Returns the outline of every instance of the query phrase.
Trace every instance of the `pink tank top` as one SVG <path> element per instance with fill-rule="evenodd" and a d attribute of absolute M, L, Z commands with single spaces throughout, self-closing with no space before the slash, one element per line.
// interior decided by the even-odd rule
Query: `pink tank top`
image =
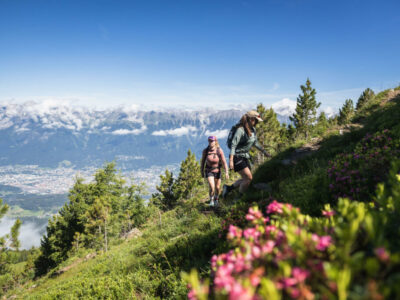
<path fill-rule="evenodd" d="M 207 153 L 206 160 L 206 164 L 207 168 L 209 168 L 214 169 L 214 168 L 218 169 L 219 167 L 220 160 L 217 150 L 218 152 L 217 148 L 212 151 L 210 149 Z"/>

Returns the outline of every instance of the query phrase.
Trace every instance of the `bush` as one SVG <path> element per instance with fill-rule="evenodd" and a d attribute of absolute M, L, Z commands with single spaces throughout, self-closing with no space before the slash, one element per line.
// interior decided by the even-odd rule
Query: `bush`
<path fill-rule="evenodd" d="M 341 197 L 346 197 L 361 201 L 369 200 L 376 187 L 377 183 L 385 180 L 393 157 L 399 157 L 399 141 L 391 138 L 389 130 L 384 130 L 373 135 L 367 134 L 357 146 L 352 153 L 346 153 L 338 155 L 334 160 L 329 162 L 328 175 L 330 179 L 329 189 L 334 199 Z"/>
<path fill-rule="evenodd" d="M 186 277 L 190 287 L 188 298 L 193 299 L 206 299 L 210 296 L 220 299 L 279 299 L 283 298 L 308 299 L 400 299 L 400 288 L 397 282 L 400 278 L 400 252 L 391 246 L 400 236 L 399 226 L 394 230 L 392 221 L 400 219 L 400 176 L 398 172 L 400 164 L 396 164 L 396 170 L 391 172 L 390 184 L 379 186 L 376 197 L 381 206 L 378 210 L 374 205 L 339 198 L 337 211 L 332 210 L 328 204 L 322 212 L 322 217 L 311 218 L 289 204 L 285 204 L 274 201 L 267 206 L 263 213 L 258 207 L 250 208 L 246 217 L 249 222 L 249 227 L 241 228 L 231 225 L 227 237 L 234 248 L 226 253 L 213 256 L 211 261 L 212 267 L 211 279 L 200 282 L 196 270 Z"/>

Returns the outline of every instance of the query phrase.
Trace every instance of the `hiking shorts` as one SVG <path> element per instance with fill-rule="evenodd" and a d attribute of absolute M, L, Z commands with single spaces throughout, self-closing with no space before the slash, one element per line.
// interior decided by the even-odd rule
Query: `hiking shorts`
<path fill-rule="evenodd" d="M 206 168 L 205 173 L 205 178 L 212 177 L 214 177 L 216 179 L 220 179 L 221 177 L 221 171 L 217 172 L 213 172 L 212 170 L 207 170 Z"/>
<path fill-rule="evenodd" d="M 238 172 L 246 168 L 247 166 L 251 171 L 251 165 L 248 159 L 245 157 L 238 156 L 234 155 L 233 159 L 234 165 L 234 171 L 237 172 Z"/>

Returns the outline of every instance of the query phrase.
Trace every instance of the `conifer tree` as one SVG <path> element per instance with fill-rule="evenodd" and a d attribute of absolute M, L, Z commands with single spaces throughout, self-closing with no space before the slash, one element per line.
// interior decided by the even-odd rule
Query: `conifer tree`
<path fill-rule="evenodd" d="M 181 163 L 179 175 L 175 183 L 173 188 L 174 192 L 178 199 L 181 198 L 186 199 L 192 197 L 192 193 L 194 189 L 202 183 L 202 178 L 200 172 L 200 165 L 195 156 L 189 148 L 186 159 Z"/>
<path fill-rule="evenodd" d="M 175 206 L 178 198 L 175 194 L 174 188 L 175 182 L 172 172 L 171 173 L 167 168 L 164 175 L 160 175 L 160 184 L 156 188 L 158 193 L 152 195 L 152 201 L 155 205 L 160 207 L 164 211 L 171 209 Z"/>
<path fill-rule="evenodd" d="M 280 124 L 275 113 L 272 108 L 266 109 L 263 104 L 259 103 L 257 107 L 257 112 L 259 112 L 260 116 L 263 120 L 263 122 L 259 122 L 256 127 L 258 141 L 262 145 L 264 149 L 268 149 L 269 154 L 274 154 L 274 152 L 277 152 L 279 146 L 282 140 L 281 137 L 281 131 L 282 129 Z M 261 164 L 264 160 L 264 154 L 257 150 L 251 149 L 251 155 L 254 159 L 254 164 Z"/>
<path fill-rule="evenodd" d="M 325 134 L 324 133 L 329 126 L 327 117 L 325 112 L 321 112 L 317 120 L 316 129 L 316 133 L 319 135 Z"/>
<path fill-rule="evenodd" d="M 120 217 L 122 224 L 121 233 L 124 234 L 130 231 L 133 227 L 138 227 L 143 224 L 146 220 L 148 216 L 148 210 L 145 205 L 143 196 L 147 193 L 145 184 L 142 183 L 137 185 L 133 184 L 127 189 L 127 196 L 123 198 L 121 204 Z"/>
<path fill-rule="evenodd" d="M 110 163 L 96 172 L 94 182 L 84 184 L 82 178 L 77 178 L 75 183 L 69 194 L 69 203 L 67 203 L 60 209 L 59 214 L 49 221 L 46 235 L 42 238 L 40 250 L 40 254 L 35 261 L 35 276 L 43 275 L 67 258 L 70 251 L 73 245 L 76 241 L 77 233 L 86 241 L 86 245 L 92 244 L 96 232 L 92 230 L 87 230 L 88 224 L 92 221 L 91 216 L 97 215 L 101 220 L 101 242 L 106 243 L 103 248 L 108 249 L 108 236 L 111 232 L 113 236 L 119 234 L 118 228 L 120 225 L 118 217 L 122 200 L 126 193 L 126 189 L 123 187 L 124 181 L 115 169 L 115 163 Z"/>
<path fill-rule="evenodd" d="M 365 89 L 358 99 L 356 106 L 356 111 L 358 111 L 363 107 L 364 107 L 366 103 L 370 101 L 375 95 L 373 91 L 369 88 L 368 88 L 366 89 Z"/>
<path fill-rule="evenodd" d="M 9 265 L 12 259 L 8 253 L 9 248 L 13 248 L 13 249 L 18 251 L 20 244 L 19 239 L 18 241 L 19 230 L 22 223 L 19 219 L 17 219 L 11 229 L 11 233 L 4 236 L 0 238 L 0 275 L 5 275 L 3 274 L 9 273 Z M 3 204 L 3 201 L 0 197 L 0 220 L 6 214 L 10 207 L 6 204 Z"/>
<path fill-rule="evenodd" d="M 18 251 L 20 246 L 20 242 L 18 238 L 20 230 L 22 223 L 19 219 L 17 219 L 11 229 L 10 247 L 11 247 Z"/>
<path fill-rule="evenodd" d="M 95 247 L 103 246 L 103 249 L 106 253 L 108 250 L 108 240 L 109 230 L 108 225 L 112 210 L 111 205 L 111 200 L 107 197 L 102 197 L 95 199 L 93 204 L 86 213 L 87 222 L 85 228 L 85 237 L 86 241 L 90 246 Z"/>
<path fill-rule="evenodd" d="M 342 107 L 339 111 L 338 123 L 341 125 L 345 125 L 349 123 L 351 119 L 354 115 L 354 111 L 353 102 L 351 99 L 347 99 Z"/>
<path fill-rule="evenodd" d="M 308 78 L 305 86 L 301 85 L 302 94 L 299 95 L 297 99 L 297 103 L 295 112 L 290 118 L 294 125 L 296 129 L 297 136 L 301 135 L 308 139 L 312 130 L 313 125 L 316 119 L 317 108 L 322 104 L 317 102 L 315 97 L 316 91 L 311 86 L 311 82 Z"/>

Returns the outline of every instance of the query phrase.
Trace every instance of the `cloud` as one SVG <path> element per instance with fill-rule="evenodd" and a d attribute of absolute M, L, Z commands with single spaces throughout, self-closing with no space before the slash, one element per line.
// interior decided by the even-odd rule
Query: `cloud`
<path fill-rule="evenodd" d="M 227 137 L 229 133 L 230 130 L 228 129 L 225 129 L 221 130 L 217 130 L 213 131 L 205 130 L 207 131 L 203 134 L 206 136 L 211 136 L 211 135 L 215 136 L 219 139 L 222 139 Z"/>
<path fill-rule="evenodd" d="M 338 113 L 331 107 L 329 106 L 327 107 L 325 107 L 319 110 L 324 112 L 325 112 L 325 113 L 328 118 L 332 117 L 336 114 Z"/>
<path fill-rule="evenodd" d="M 284 98 L 280 101 L 275 103 L 274 102 L 271 106 L 275 112 L 281 115 L 287 116 L 292 115 L 295 111 L 295 107 L 296 109 L 297 102 L 289 99 L 290 98 Z"/>
<path fill-rule="evenodd" d="M 126 129 L 119 129 L 112 132 L 111 133 L 111 134 L 116 135 L 138 135 L 146 131 L 147 130 L 147 126 L 143 125 L 141 128 L 137 129 L 130 130 Z"/>
<path fill-rule="evenodd" d="M 45 231 L 46 225 L 38 226 L 34 223 L 30 222 L 23 222 L 21 226 L 20 231 L 19 239 L 21 243 L 21 249 L 30 249 L 32 246 L 39 247 L 41 238 Z M 0 221 L 0 237 L 10 233 L 11 227 L 14 225 L 15 219 L 11 219 L 6 217 Z"/>
<path fill-rule="evenodd" d="M 193 126 L 182 126 L 184 127 L 176 128 L 177 129 L 164 130 L 154 131 L 152 134 L 152 135 L 157 136 L 168 136 L 166 135 L 181 136 L 191 134 L 197 131 L 197 128 Z"/>

